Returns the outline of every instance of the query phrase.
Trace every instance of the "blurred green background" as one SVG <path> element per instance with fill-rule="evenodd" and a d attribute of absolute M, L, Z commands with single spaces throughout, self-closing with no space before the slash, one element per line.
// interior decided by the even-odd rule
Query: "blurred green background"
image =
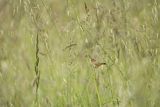
<path fill-rule="evenodd" d="M 160 107 L 160 39 L 160 0 L 0 0 L 0 107 Z M 37 60 L 36 55 L 36 50 L 39 49 L 37 56 L 39 59 L 39 63 L 37 66 L 40 79 L 37 93 L 35 83 L 37 75 L 35 69 Z M 96 60 L 96 63 L 107 63 L 98 67 L 92 63 L 92 59 Z M 38 36 L 38 40 L 35 38 Z"/>

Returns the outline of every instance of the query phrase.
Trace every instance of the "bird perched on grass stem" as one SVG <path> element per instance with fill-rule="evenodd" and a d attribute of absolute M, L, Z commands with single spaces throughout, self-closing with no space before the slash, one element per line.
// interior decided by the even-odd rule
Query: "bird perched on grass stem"
<path fill-rule="evenodd" d="M 94 68 L 98 68 L 104 65 L 106 65 L 106 63 L 104 62 L 99 62 L 95 59 L 90 57 L 91 63 L 96 67 Z"/>

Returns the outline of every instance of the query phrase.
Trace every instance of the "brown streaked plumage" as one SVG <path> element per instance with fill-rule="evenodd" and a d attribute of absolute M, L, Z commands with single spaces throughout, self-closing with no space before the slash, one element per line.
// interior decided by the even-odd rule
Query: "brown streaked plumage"
<path fill-rule="evenodd" d="M 94 68 L 97 68 L 103 65 L 107 65 L 106 64 L 104 61 L 103 63 L 97 62 L 97 60 L 93 58 L 89 58 L 91 59 L 91 63 L 96 67 Z"/>

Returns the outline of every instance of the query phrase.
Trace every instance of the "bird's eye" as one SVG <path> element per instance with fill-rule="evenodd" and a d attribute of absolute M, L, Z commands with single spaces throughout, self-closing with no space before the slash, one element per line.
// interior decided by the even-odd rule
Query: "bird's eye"
<path fill-rule="evenodd" d="M 91 57 L 91 62 L 96 62 L 96 60 L 92 58 Z"/>

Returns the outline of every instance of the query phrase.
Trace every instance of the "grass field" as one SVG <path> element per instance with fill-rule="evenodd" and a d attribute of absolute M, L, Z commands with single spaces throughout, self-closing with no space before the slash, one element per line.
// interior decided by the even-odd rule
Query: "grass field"
<path fill-rule="evenodd" d="M 160 107 L 160 25 L 160 0 L 0 0 L 0 107 Z"/>

